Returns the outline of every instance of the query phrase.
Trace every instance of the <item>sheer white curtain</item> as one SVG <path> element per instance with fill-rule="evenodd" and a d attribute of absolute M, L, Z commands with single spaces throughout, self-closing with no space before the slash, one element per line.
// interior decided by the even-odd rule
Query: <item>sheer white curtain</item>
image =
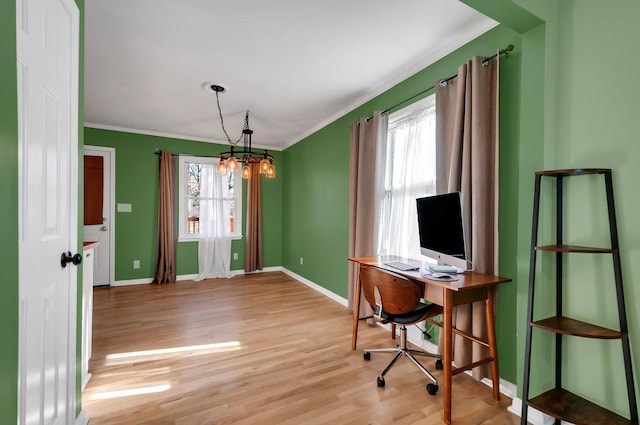
<path fill-rule="evenodd" d="M 378 255 L 393 254 L 415 259 L 421 259 L 416 209 L 416 198 L 436 194 L 435 179 L 435 97 L 431 96 L 390 116 L 385 171 L 385 184 L 381 210 L 382 215 L 378 238 Z"/>
<path fill-rule="evenodd" d="M 229 208 L 225 207 L 225 199 L 229 199 L 229 175 L 218 175 L 215 164 L 202 164 L 200 194 L 200 217 L 199 222 L 201 237 L 199 241 L 199 275 L 193 280 L 198 281 L 209 278 L 228 278 L 232 276 L 230 272 L 231 239 L 229 235 L 230 217 Z"/>

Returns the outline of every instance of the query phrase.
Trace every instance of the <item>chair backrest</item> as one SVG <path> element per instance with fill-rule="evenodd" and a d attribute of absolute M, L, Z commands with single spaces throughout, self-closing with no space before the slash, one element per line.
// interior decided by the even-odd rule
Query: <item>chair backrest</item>
<path fill-rule="evenodd" d="M 405 277 L 379 268 L 361 265 L 360 270 L 360 278 L 363 292 L 366 300 L 374 308 L 376 304 L 375 299 L 375 288 L 377 287 L 380 293 L 384 312 L 395 315 L 410 312 L 417 306 L 423 296 L 424 292 L 423 288 L 416 282 L 412 281 Z"/>

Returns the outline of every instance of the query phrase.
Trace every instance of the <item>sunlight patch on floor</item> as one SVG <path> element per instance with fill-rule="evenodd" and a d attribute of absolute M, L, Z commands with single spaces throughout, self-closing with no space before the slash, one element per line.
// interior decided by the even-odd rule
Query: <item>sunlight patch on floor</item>
<path fill-rule="evenodd" d="M 93 394 L 89 396 L 89 400 L 100 400 L 117 398 L 124 397 L 147 394 L 158 393 L 166 391 L 170 389 L 172 385 L 165 384 L 161 385 L 137 388 L 105 392 Z"/>
<path fill-rule="evenodd" d="M 120 360 L 144 357 L 163 356 L 180 353 L 191 352 L 195 354 L 204 354 L 231 351 L 239 350 L 242 348 L 239 341 L 231 341 L 227 342 L 199 345 L 167 348 L 129 352 L 109 354 L 104 358 L 107 360 Z"/>

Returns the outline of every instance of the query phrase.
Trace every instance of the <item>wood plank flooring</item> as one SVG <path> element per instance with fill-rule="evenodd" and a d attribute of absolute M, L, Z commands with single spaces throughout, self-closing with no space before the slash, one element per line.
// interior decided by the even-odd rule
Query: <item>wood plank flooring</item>
<path fill-rule="evenodd" d="M 216 424 L 341 425 L 426 425 L 442 423 L 442 394 L 428 395 L 425 388 L 427 380 L 409 360 L 401 359 L 387 375 L 385 388 L 376 387 L 376 377 L 391 359 L 388 354 L 373 354 L 369 362 L 363 360 L 361 349 L 395 345 L 383 328 L 363 325 L 360 329 L 357 351 L 350 351 L 351 316 L 344 307 L 280 272 L 269 272 L 200 282 L 184 281 L 171 284 L 100 288 L 94 290 L 93 354 L 90 363 L 92 378 L 83 394 L 83 408 L 91 418 L 90 424 L 149 424 L 208 425 Z M 492 400 L 490 388 L 465 375 L 459 375 L 453 378 L 453 423 L 463 425 L 518 424 L 520 419 L 506 410 L 512 401 L 503 396 L 500 402 Z M 433 360 L 425 358 L 424 363 L 439 378 L 442 372 L 435 369 Z"/>

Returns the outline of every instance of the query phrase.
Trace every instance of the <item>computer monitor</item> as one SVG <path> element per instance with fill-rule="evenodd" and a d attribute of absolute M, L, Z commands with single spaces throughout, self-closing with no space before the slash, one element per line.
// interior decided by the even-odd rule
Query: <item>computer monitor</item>
<path fill-rule="evenodd" d="M 438 264 L 452 266 L 463 271 L 467 269 L 465 238 L 463 223 L 460 192 L 450 193 L 420 198 L 416 199 L 421 254 L 430 258 L 437 260 Z"/>

